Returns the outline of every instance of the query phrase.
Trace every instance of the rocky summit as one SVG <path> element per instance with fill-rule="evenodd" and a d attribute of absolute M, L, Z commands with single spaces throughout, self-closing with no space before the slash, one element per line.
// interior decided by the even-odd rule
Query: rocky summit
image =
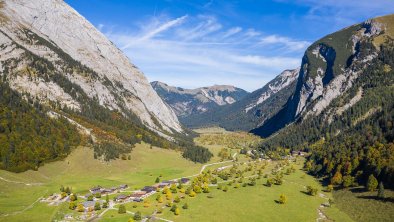
<path fill-rule="evenodd" d="M 165 102 L 171 106 L 171 107 L 179 117 L 186 117 L 191 115 L 204 113 L 217 107 L 232 104 L 240 100 L 245 97 L 249 93 L 244 90 L 233 86 L 225 85 L 216 85 L 208 87 L 204 87 L 193 89 L 186 89 L 178 87 L 173 87 L 161 82 L 156 81 L 151 83 L 151 84 L 156 91 Z"/>
<path fill-rule="evenodd" d="M 61 0 L 8 0 L 1 2 L 0 17 L 1 21 L 0 30 L 0 67 L 2 78 L 6 80 L 13 89 L 21 93 L 27 93 L 41 103 L 45 104 L 52 103 L 58 103 L 63 107 L 79 111 L 83 105 L 72 90 L 66 89 L 64 85 L 51 77 L 39 75 L 37 71 L 28 65 L 32 62 L 36 62 L 36 58 L 42 59 L 52 71 L 60 74 L 64 80 L 80 88 L 89 99 L 98 101 L 99 105 L 122 113 L 131 112 L 137 116 L 145 126 L 159 133 L 183 132 L 174 112 L 164 103 L 153 89 L 142 72 L 110 41 L 89 22 L 77 12 Z"/>

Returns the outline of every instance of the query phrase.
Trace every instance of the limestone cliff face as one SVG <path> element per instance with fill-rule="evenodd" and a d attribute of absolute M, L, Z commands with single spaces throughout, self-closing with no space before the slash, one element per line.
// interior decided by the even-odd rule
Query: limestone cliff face
<path fill-rule="evenodd" d="M 358 79 L 365 69 L 378 54 L 379 47 L 376 43 L 378 39 L 384 38 L 388 35 L 387 28 L 391 29 L 394 24 L 384 21 L 391 21 L 394 15 L 391 15 L 383 17 L 369 20 L 360 24 L 354 25 L 327 36 L 313 43 L 306 51 L 303 57 L 295 91 L 286 104 L 278 113 L 253 132 L 263 136 L 268 136 L 296 120 L 301 121 L 308 118 L 322 114 L 326 116 L 327 121 L 331 121 L 334 115 L 341 113 L 343 109 L 348 109 L 358 101 L 361 94 L 356 96 L 348 101 L 341 107 L 327 109 L 333 100 L 345 94 L 348 90 L 352 88 L 354 81 Z"/>
<path fill-rule="evenodd" d="M 286 70 L 277 76 L 265 86 L 252 93 L 257 94 L 259 94 L 259 96 L 254 98 L 250 103 L 245 109 L 245 113 L 250 111 L 254 108 L 261 104 L 272 96 L 285 88 L 297 80 L 299 74 L 300 68 L 295 69 L 291 70 Z"/>
<path fill-rule="evenodd" d="M 297 108 L 294 114 L 297 117 L 305 113 L 307 115 L 319 115 L 330 103 L 334 99 L 352 87 L 353 82 L 372 59 L 376 57 L 376 53 L 371 53 L 360 55 L 358 46 L 361 42 L 377 36 L 383 32 L 382 24 L 369 20 L 359 25 L 350 27 L 337 34 L 342 34 L 346 36 L 345 42 L 338 42 L 344 40 L 329 44 L 335 36 L 327 37 L 312 45 L 305 54 L 305 59 L 302 65 L 302 75 L 303 79 L 300 83 L 300 88 L 295 96 L 297 104 Z M 340 60 L 346 56 L 350 56 L 345 60 Z M 338 46 L 343 43 L 343 47 Z M 337 57 L 337 50 L 339 54 Z M 345 35 L 350 34 L 350 36 Z"/>
<path fill-rule="evenodd" d="M 78 94 L 69 90 L 56 78 L 35 75 L 37 70 L 31 68 L 30 64 L 34 62 L 37 67 L 42 65 L 65 78 L 63 82 L 70 82 L 80 87 L 89 98 L 98 101 L 100 105 L 112 110 L 116 110 L 122 113 L 132 112 L 149 128 L 159 133 L 183 132 L 182 128 L 175 114 L 161 99 L 153 89 L 142 72 L 111 42 L 90 23 L 62 0 L 7 0 L 0 2 L 0 74 L 2 78 L 9 82 L 12 88 L 27 94 L 43 103 L 58 103 L 70 109 L 80 110 L 82 105 Z M 40 59 L 46 64 L 37 64 L 35 57 Z"/>

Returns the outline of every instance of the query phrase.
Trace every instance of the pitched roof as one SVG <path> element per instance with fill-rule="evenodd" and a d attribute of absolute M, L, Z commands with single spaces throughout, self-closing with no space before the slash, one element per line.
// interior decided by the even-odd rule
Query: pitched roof
<path fill-rule="evenodd" d="M 94 207 L 94 206 L 96 202 L 94 201 L 85 201 L 84 203 L 83 201 L 83 206 L 86 208 L 90 207 Z"/>

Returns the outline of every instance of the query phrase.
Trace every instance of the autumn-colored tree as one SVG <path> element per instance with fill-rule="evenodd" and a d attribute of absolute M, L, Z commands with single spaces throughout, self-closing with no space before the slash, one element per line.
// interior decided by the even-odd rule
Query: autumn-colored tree
<path fill-rule="evenodd" d="M 156 199 L 158 203 L 163 203 L 163 198 L 160 194 Z"/>
<path fill-rule="evenodd" d="M 173 193 L 177 193 L 177 188 L 176 184 L 172 184 L 170 188 L 171 192 Z"/>
<path fill-rule="evenodd" d="M 307 186 L 307 193 L 312 196 L 315 196 L 317 194 L 318 190 L 318 189 L 311 186 Z"/>
<path fill-rule="evenodd" d="M 332 184 L 330 184 L 328 185 L 326 190 L 328 191 L 326 192 L 332 192 L 334 188 Z"/>
<path fill-rule="evenodd" d="M 146 208 L 150 207 L 150 202 L 148 200 L 144 200 L 143 206 Z"/>
<path fill-rule="evenodd" d="M 69 209 L 73 210 L 76 209 L 77 205 L 75 202 L 76 201 L 71 201 L 69 204 Z"/>
<path fill-rule="evenodd" d="M 331 179 L 331 184 L 335 185 L 339 185 L 342 184 L 343 180 L 342 175 L 338 170 Z"/>
<path fill-rule="evenodd" d="M 166 196 L 167 201 L 168 200 L 172 199 L 172 193 L 167 193 Z"/>
<path fill-rule="evenodd" d="M 77 207 L 77 211 L 80 212 L 84 212 L 85 210 L 83 205 L 82 204 L 78 204 Z"/>
<path fill-rule="evenodd" d="M 197 194 L 193 191 L 192 190 L 189 194 L 190 197 L 195 197 L 196 195 Z"/>
<path fill-rule="evenodd" d="M 203 189 L 203 193 L 210 193 L 210 189 L 208 185 L 205 185 L 201 188 Z"/>
<path fill-rule="evenodd" d="M 201 193 L 202 190 L 200 186 L 198 185 L 194 185 L 193 190 L 195 193 Z"/>
<path fill-rule="evenodd" d="M 70 201 L 74 201 L 77 200 L 77 195 L 73 194 L 71 195 L 70 196 Z"/>
<path fill-rule="evenodd" d="M 166 193 L 170 192 L 168 187 L 166 186 L 165 186 L 162 191 L 163 194 L 168 194 Z"/>
<path fill-rule="evenodd" d="M 283 204 L 287 203 L 287 197 L 283 194 L 281 194 L 279 198 L 278 203 Z"/>

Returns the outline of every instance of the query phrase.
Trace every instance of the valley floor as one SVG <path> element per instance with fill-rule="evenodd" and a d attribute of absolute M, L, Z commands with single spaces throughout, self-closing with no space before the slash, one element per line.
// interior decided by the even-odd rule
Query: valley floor
<path fill-rule="evenodd" d="M 214 170 L 220 167 L 226 170 L 234 164 L 229 160 L 222 161 L 217 154 L 223 146 L 217 145 L 206 146 L 214 153 L 215 157 L 207 164 L 196 164 L 182 158 L 179 152 L 157 148 L 151 148 L 146 144 L 138 144 L 131 154 L 131 160 L 116 160 L 108 163 L 93 159 L 93 150 L 85 147 L 79 147 L 68 157 L 64 160 L 47 164 L 36 171 L 29 171 L 17 174 L 4 171 L 0 171 L 0 221 L 50 221 L 63 220 L 66 214 L 76 218 L 80 213 L 68 209 L 68 202 L 57 203 L 51 206 L 39 200 L 43 197 L 47 197 L 53 193 L 59 193 L 60 185 L 72 187 L 74 192 L 82 196 L 89 192 L 89 188 L 98 185 L 105 187 L 117 186 L 121 184 L 128 184 L 129 188 L 123 192 L 127 193 L 155 183 L 155 179 L 160 176 L 160 180 L 165 180 L 198 175 L 201 171 Z M 194 197 L 178 193 L 172 196 L 184 196 L 178 204 L 180 215 L 174 215 L 166 205 L 167 201 L 160 203 L 156 202 L 157 193 L 147 198 L 148 206 L 143 203 L 125 203 L 127 214 L 118 214 L 119 204 L 113 206 L 109 209 L 91 213 L 88 217 L 96 215 L 95 221 L 127 221 L 137 210 L 144 216 L 152 215 L 158 209 L 162 209 L 162 213 L 155 215 L 157 219 L 164 221 L 332 221 L 368 221 L 373 217 L 363 216 L 357 217 L 358 208 L 346 206 L 346 201 L 355 199 L 345 191 L 339 191 L 332 193 L 323 192 L 324 189 L 316 179 L 308 175 L 302 170 L 303 158 L 289 164 L 295 167 L 295 172 L 288 175 L 284 174 L 282 185 L 264 186 L 268 179 L 263 176 L 256 180 L 256 186 L 240 186 L 236 188 L 235 183 L 229 184 L 232 179 L 225 181 L 218 179 L 218 183 L 229 188 L 226 192 L 214 185 L 210 185 L 210 193 L 201 193 Z M 238 154 L 239 150 L 231 149 L 231 155 L 237 158 L 241 169 L 251 165 L 257 169 L 263 162 L 254 162 L 245 155 Z M 274 161 L 268 161 L 262 173 L 271 177 L 272 170 L 278 163 Z M 376 208 L 370 208 L 375 211 L 384 208 L 389 210 L 384 212 L 389 217 L 392 213 L 392 202 Z M 305 194 L 306 186 L 312 186 L 318 188 L 318 193 L 315 197 Z M 248 182 L 248 178 L 257 178 L 254 170 L 245 174 L 244 182 Z M 276 203 L 282 193 L 287 197 L 287 204 Z M 358 200 L 366 202 L 362 206 L 367 208 L 375 203 L 364 201 L 377 201 L 366 198 Z M 322 207 L 327 204 L 329 198 L 334 199 L 335 204 L 330 207 Z M 188 209 L 181 209 L 185 203 L 189 205 Z M 110 200 L 118 194 L 110 195 Z M 286 167 L 291 166 L 281 167 L 282 173 Z M 373 216 L 377 212 L 369 212 Z"/>

